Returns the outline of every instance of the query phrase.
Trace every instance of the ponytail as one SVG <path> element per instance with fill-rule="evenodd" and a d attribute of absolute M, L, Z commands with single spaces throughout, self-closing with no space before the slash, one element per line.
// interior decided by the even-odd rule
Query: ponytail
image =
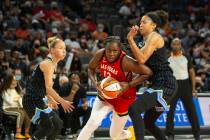
<path fill-rule="evenodd" d="M 157 26 L 158 27 L 163 28 L 168 22 L 168 13 L 162 10 L 159 10 L 155 11 L 149 12 L 145 15 L 147 16 L 152 19 L 152 20 Z"/>

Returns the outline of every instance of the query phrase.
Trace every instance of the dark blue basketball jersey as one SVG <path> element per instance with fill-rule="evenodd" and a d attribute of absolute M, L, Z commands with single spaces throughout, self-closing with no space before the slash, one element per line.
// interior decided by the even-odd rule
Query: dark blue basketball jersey
<path fill-rule="evenodd" d="M 174 78 L 173 73 L 170 67 L 169 66 L 168 57 L 169 59 L 169 54 L 167 49 L 165 46 L 161 48 L 155 50 L 148 60 L 147 60 L 145 64 L 149 67 L 150 67 L 153 72 L 153 76 L 151 80 L 152 86 L 151 84 L 151 88 L 156 89 L 162 89 L 164 94 L 169 94 L 167 95 L 173 94 L 172 90 L 176 90 L 177 86 L 175 76 Z M 144 42 L 141 42 L 137 44 L 141 49 L 144 45 Z"/>
<path fill-rule="evenodd" d="M 29 94 L 33 96 L 38 98 L 41 97 L 39 98 L 43 98 L 47 95 L 46 90 L 45 84 L 44 75 L 40 68 L 40 66 L 39 64 L 33 72 L 32 75 L 29 80 L 26 87 L 26 94 Z M 46 58 L 49 59 L 51 60 L 51 58 Z"/>

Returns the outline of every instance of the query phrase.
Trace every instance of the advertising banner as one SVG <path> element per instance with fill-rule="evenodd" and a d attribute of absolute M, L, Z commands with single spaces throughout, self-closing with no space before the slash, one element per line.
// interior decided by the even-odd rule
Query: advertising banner
<path fill-rule="evenodd" d="M 210 97 L 200 97 L 197 99 L 193 99 L 196 109 L 197 114 L 199 118 L 199 122 L 201 126 L 208 125 L 210 125 Z M 190 124 L 186 113 L 185 110 L 183 103 L 179 100 L 177 103 L 177 104 L 174 117 L 174 122 L 175 126 L 190 126 Z M 108 113 L 110 114 L 104 119 L 100 127 L 103 128 L 109 128 L 111 123 L 112 113 Z M 165 111 L 158 119 L 156 123 L 159 126 L 165 126 L 167 115 L 167 114 Z M 92 107 L 96 96 L 88 95 L 87 97 L 89 102 L 89 106 Z M 125 125 L 128 126 L 132 125 L 130 118 Z"/>
<path fill-rule="evenodd" d="M 210 126 L 210 97 L 199 97 L 198 99 L 200 106 L 200 108 L 203 120 L 204 126 L 208 126 L 206 125 Z"/>

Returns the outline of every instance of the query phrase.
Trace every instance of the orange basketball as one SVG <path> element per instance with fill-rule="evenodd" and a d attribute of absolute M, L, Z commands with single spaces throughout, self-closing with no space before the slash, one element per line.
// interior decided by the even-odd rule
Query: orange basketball
<path fill-rule="evenodd" d="M 111 77 L 108 77 L 102 80 L 100 85 L 101 87 L 103 96 L 107 99 L 112 99 L 116 98 L 119 94 L 121 89 L 121 87 L 118 81 L 115 79 Z"/>

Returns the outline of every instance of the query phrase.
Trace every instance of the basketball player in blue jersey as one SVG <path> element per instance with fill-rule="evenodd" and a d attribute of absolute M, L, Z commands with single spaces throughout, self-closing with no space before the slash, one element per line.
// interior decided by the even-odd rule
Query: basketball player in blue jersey
<path fill-rule="evenodd" d="M 58 134 L 62 127 L 62 121 L 58 116 L 52 109 L 53 108 L 57 108 L 57 104 L 60 104 L 63 108 L 65 112 L 70 112 L 73 108 L 72 103 L 68 101 L 65 100 L 59 96 L 53 88 L 53 78 L 55 78 L 54 72 L 56 68 L 57 63 L 61 60 L 64 59 L 66 52 L 66 48 L 64 42 L 60 39 L 56 37 L 50 37 L 52 38 L 48 38 L 48 40 L 49 54 L 47 58 L 40 63 L 34 71 L 26 87 L 26 93 L 23 98 L 23 106 L 28 115 L 31 117 L 32 123 L 38 125 L 37 129 L 36 130 L 33 134 L 32 136 L 32 140 L 39 140 L 42 138 L 47 137 L 47 140 L 55 140 L 57 134 Z"/>
<path fill-rule="evenodd" d="M 163 28 L 167 25 L 168 19 L 168 15 L 165 11 L 160 10 L 147 13 L 141 18 L 140 23 L 140 27 L 136 26 L 138 25 L 133 26 L 127 36 L 128 41 L 132 52 L 139 64 L 145 64 L 151 68 L 154 74 L 151 80 L 151 84 L 147 90 L 129 107 L 129 114 L 133 123 L 135 134 L 136 140 L 143 140 L 144 136 L 145 128 L 152 133 L 157 140 L 166 140 L 165 136 L 155 124 L 155 122 L 160 115 L 161 115 L 164 110 L 168 110 L 168 106 L 171 100 L 176 93 L 177 85 L 175 77 L 173 75 L 172 71 L 169 66 L 168 59 L 168 54 L 165 46 L 163 37 L 158 33 L 158 28 Z M 134 38 L 137 34 L 139 30 L 143 38 L 143 42 L 138 44 L 144 44 L 141 46 L 137 46 L 136 41 L 135 43 Z M 140 115 L 140 113 L 144 113 L 144 120 Z"/>

